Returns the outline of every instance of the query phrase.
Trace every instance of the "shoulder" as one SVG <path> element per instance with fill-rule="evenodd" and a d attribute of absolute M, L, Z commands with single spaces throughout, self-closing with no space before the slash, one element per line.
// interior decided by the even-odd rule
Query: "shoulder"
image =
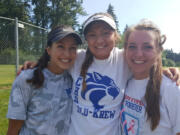
<path fill-rule="evenodd" d="M 180 86 L 176 86 L 176 83 L 174 82 L 170 79 L 163 75 L 162 79 L 161 90 L 161 94 L 165 96 L 169 96 L 168 97 L 172 95 L 173 97 L 176 96 L 180 98 Z"/>
<path fill-rule="evenodd" d="M 33 74 L 35 69 L 26 69 L 28 70 L 24 70 L 20 73 L 21 74 L 16 77 L 17 80 L 22 79 L 29 79 L 33 77 Z"/>
<path fill-rule="evenodd" d="M 23 70 L 16 78 L 13 84 L 13 86 L 16 85 L 26 85 L 27 84 L 26 80 L 31 79 L 33 76 L 34 69 L 30 69 L 26 70 Z"/>

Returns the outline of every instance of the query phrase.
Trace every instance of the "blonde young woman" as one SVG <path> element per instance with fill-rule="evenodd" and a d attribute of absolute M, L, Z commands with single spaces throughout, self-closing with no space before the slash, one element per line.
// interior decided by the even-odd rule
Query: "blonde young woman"
<path fill-rule="evenodd" d="M 121 109 L 121 117 L 123 130 L 123 134 L 128 135 L 180 135 L 180 88 L 168 78 L 162 74 L 162 63 L 161 56 L 163 49 L 163 45 L 166 40 L 166 36 L 162 35 L 158 27 L 152 22 L 147 20 L 143 20 L 138 24 L 129 28 L 128 29 L 125 34 L 125 42 L 124 46 L 125 52 L 125 57 L 129 67 L 133 75 L 129 80 L 126 87 L 124 100 Z"/>

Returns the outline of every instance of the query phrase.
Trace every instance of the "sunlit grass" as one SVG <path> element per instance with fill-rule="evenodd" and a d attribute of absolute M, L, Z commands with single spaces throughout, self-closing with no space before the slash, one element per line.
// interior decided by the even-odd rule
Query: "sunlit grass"
<path fill-rule="evenodd" d="M 13 65 L 0 65 L 0 135 L 6 135 L 8 124 L 8 118 L 7 120 L 6 115 L 8 107 L 9 98 L 10 92 L 11 87 L 15 77 L 15 66 Z"/>
<path fill-rule="evenodd" d="M 11 87 L 13 80 L 14 82 L 15 74 L 15 66 L 13 65 L 0 65 L 0 90 L 3 89 L 8 89 Z"/>

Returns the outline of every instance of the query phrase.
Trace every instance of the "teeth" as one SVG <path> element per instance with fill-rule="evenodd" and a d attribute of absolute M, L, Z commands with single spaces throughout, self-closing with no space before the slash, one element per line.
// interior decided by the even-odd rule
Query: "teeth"
<path fill-rule="evenodd" d="M 134 63 L 139 64 L 141 64 L 145 62 L 143 61 L 136 61 L 138 60 L 134 61 Z"/>
<path fill-rule="evenodd" d="M 100 49 L 104 48 L 104 46 L 99 46 L 96 48 Z"/>
<path fill-rule="evenodd" d="M 66 59 L 61 59 L 61 61 L 66 63 L 70 61 Z"/>

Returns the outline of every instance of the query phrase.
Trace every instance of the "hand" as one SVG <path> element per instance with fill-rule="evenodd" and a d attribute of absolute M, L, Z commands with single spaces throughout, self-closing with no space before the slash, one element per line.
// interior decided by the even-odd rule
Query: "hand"
<path fill-rule="evenodd" d="M 171 67 L 163 70 L 163 74 L 165 75 L 173 81 L 177 83 L 176 84 L 178 87 L 180 84 L 180 70 L 177 68 Z"/>
<path fill-rule="evenodd" d="M 17 76 L 21 73 L 22 70 L 30 69 L 35 67 L 37 64 L 36 62 L 30 61 L 25 61 L 23 65 L 24 66 L 22 66 L 18 69 Z"/>

